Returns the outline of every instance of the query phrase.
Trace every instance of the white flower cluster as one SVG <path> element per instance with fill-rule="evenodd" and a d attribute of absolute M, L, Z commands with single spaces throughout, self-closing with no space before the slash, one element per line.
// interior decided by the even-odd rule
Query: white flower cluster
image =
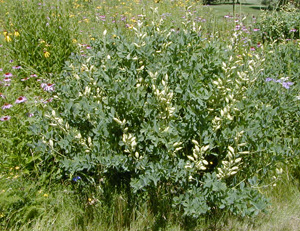
<path fill-rule="evenodd" d="M 152 87 L 154 91 L 154 94 L 157 98 L 165 110 L 161 113 L 161 118 L 164 119 L 165 119 L 172 116 L 175 110 L 175 107 L 172 106 L 173 93 L 169 88 L 167 82 L 168 84 L 168 76 L 167 73 L 162 81 L 163 89 L 161 90 L 157 89 L 157 88 L 154 84 Z"/>
<path fill-rule="evenodd" d="M 200 147 L 199 143 L 195 140 L 192 140 L 192 141 L 194 145 L 193 151 L 193 155 L 189 155 L 187 156 L 189 160 L 190 160 L 194 163 L 196 168 L 199 170 L 206 170 L 208 165 L 209 165 L 208 161 L 204 159 L 204 155 L 207 150 L 209 150 L 210 146 L 208 145 Z M 189 163 L 184 167 L 188 168 L 192 168 L 192 165 Z"/>
<path fill-rule="evenodd" d="M 217 177 L 221 179 L 224 178 L 234 175 L 238 172 L 239 168 L 239 166 L 242 162 L 241 163 L 242 159 L 241 157 L 237 158 L 236 155 L 234 148 L 230 146 L 228 146 L 228 150 L 226 158 L 228 160 L 223 160 L 222 162 L 222 166 L 218 168 L 218 172 Z"/>

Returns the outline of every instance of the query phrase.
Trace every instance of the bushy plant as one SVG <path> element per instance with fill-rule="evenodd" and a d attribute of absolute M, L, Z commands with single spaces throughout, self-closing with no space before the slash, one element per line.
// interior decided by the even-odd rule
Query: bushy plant
<path fill-rule="evenodd" d="M 256 214 L 265 208 L 265 202 L 255 189 L 259 181 L 255 177 L 263 166 L 266 171 L 277 168 L 268 150 L 259 151 L 266 141 L 261 136 L 261 119 L 265 116 L 248 102 L 260 78 L 262 60 L 259 53 L 248 54 L 249 48 L 240 49 L 239 43 L 239 34 L 235 33 L 233 39 L 228 42 L 220 41 L 206 41 L 195 31 L 181 30 L 183 31 L 162 30 L 155 26 L 144 27 L 140 23 L 134 41 L 129 41 L 117 32 L 108 36 L 105 31 L 86 51 L 84 55 L 72 56 L 59 80 L 54 106 L 41 119 L 41 124 L 33 129 L 43 138 L 36 142 L 36 155 L 41 155 L 43 161 L 39 167 L 45 171 L 55 173 L 55 177 L 67 179 L 75 179 L 77 183 L 91 182 L 107 185 L 125 185 L 129 192 L 138 195 L 147 195 L 154 205 L 157 198 L 169 198 L 173 205 L 182 208 L 186 216 L 197 217 L 210 211 L 226 209 L 236 214 L 251 215 Z M 257 153 L 261 154 L 260 159 L 256 159 Z"/>

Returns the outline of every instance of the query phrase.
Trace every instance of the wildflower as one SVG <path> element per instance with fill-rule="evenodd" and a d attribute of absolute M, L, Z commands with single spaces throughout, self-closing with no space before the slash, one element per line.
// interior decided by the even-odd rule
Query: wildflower
<path fill-rule="evenodd" d="M 43 196 L 46 197 L 50 196 L 49 195 L 45 193 Z"/>
<path fill-rule="evenodd" d="M 11 119 L 11 117 L 9 116 L 4 116 L 0 118 L 0 121 L 7 121 Z"/>
<path fill-rule="evenodd" d="M 15 30 L 14 35 L 16 37 L 20 36 L 19 32 L 17 31 L 19 30 Z"/>
<path fill-rule="evenodd" d="M 44 57 L 46 58 L 50 57 L 50 53 L 48 51 L 44 51 Z"/>
<path fill-rule="evenodd" d="M 290 32 L 296 32 L 298 30 L 296 29 L 291 29 Z"/>
<path fill-rule="evenodd" d="M 31 74 L 30 77 L 37 77 L 37 75 L 35 74 Z"/>
<path fill-rule="evenodd" d="M 6 36 L 8 35 L 8 32 L 7 31 L 3 31 L 3 35 Z"/>
<path fill-rule="evenodd" d="M 1 69 L 0 67 L 0 71 L 3 71 L 2 67 Z"/>
<path fill-rule="evenodd" d="M 7 98 L 2 94 L 4 93 L 0 93 L 0 97 L 4 99 Z"/>
<path fill-rule="evenodd" d="M 8 82 L 12 81 L 11 80 L 11 79 L 7 77 L 3 79 L 3 81 Z"/>
<path fill-rule="evenodd" d="M 34 113 L 26 113 L 26 115 L 30 118 L 34 116 Z"/>
<path fill-rule="evenodd" d="M 291 85 L 295 84 L 292 82 L 282 82 L 282 86 L 287 89 L 289 89 Z"/>
<path fill-rule="evenodd" d="M 72 179 L 72 180 L 76 182 L 79 180 L 81 180 L 81 177 L 79 176 L 77 176 Z"/>
<path fill-rule="evenodd" d="M 23 67 L 19 66 L 13 66 L 12 69 L 21 69 Z"/>
<path fill-rule="evenodd" d="M 43 83 L 42 82 L 41 87 L 44 89 L 42 90 L 49 91 L 54 91 L 54 85 L 56 84 L 47 83 L 49 84 Z"/>
<path fill-rule="evenodd" d="M 2 107 L 3 110 L 11 108 L 13 105 L 8 103 L 5 103 Z"/>
<path fill-rule="evenodd" d="M 253 31 L 256 32 L 261 30 L 257 28 L 254 28 Z"/>
<path fill-rule="evenodd" d="M 6 42 L 11 42 L 12 40 L 9 35 L 6 35 L 4 39 L 5 39 Z"/>
<path fill-rule="evenodd" d="M 44 101 L 42 102 L 45 104 L 49 103 L 53 101 L 53 98 L 50 98 Z"/>
<path fill-rule="evenodd" d="M 251 51 L 255 51 L 255 48 L 253 47 L 250 48 Z"/>
<path fill-rule="evenodd" d="M 261 47 L 261 43 L 258 43 L 257 46 L 259 49 Z"/>
<path fill-rule="evenodd" d="M 21 96 L 14 102 L 18 104 L 21 103 L 22 103 L 27 101 L 27 98 L 23 96 Z"/>
<path fill-rule="evenodd" d="M 21 81 L 25 81 L 29 79 L 29 77 L 28 77 L 21 79 Z"/>
<path fill-rule="evenodd" d="M 77 43 L 77 40 L 75 39 L 72 40 L 73 43 Z"/>
<path fill-rule="evenodd" d="M 270 78 L 266 78 L 265 82 L 266 81 L 267 82 L 274 81 L 274 79 Z"/>
<path fill-rule="evenodd" d="M 240 25 L 236 25 L 235 28 L 235 30 L 238 30 L 242 27 Z"/>
<path fill-rule="evenodd" d="M 91 46 L 86 46 L 86 49 L 91 49 Z"/>
<path fill-rule="evenodd" d="M 6 73 L 5 72 L 4 77 L 12 77 L 14 75 L 11 73 Z"/>

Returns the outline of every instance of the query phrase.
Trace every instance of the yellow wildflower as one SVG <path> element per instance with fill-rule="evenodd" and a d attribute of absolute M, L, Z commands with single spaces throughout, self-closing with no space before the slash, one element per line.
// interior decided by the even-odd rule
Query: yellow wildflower
<path fill-rule="evenodd" d="M 5 38 L 6 43 L 7 42 L 11 42 L 12 40 L 9 35 L 6 35 Z"/>
<path fill-rule="evenodd" d="M 46 197 L 50 196 L 49 195 L 45 193 L 43 196 Z"/>
<path fill-rule="evenodd" d="M 44 51 L 44 56 L 45 58 L 49 58 L 50 57 L 50 53 L 48 51 Z"/>
<path fill-rule="evenodd" d="M 77 43 L 77 40 L 76 39 L 72 39 L 73 44 L 74 43 Z"/>
<path fill-rule="evenodd" d="M 18 37 L 19 36 L 20 36 L 19 32 L 16 30 L 15 29 L 14 36 Z"/>

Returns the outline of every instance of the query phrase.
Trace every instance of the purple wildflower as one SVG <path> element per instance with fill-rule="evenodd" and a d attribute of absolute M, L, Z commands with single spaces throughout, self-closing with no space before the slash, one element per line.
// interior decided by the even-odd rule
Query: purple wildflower
<path fill-rule="evenodd" d="M 272 78 L 266 78 L 265 82 L 266 81 L 267 82 L 274 81 L 274 79 Z"/>
<path fill-rule="evenodd" d="M 253 31 L 256 32 L 261 30 L 257 28 L 254 28 Z"/>
<path fill-rule="evenodd" d="M 33 117 L 35 115 L 32 113 L 27 113 L 26 115 L 29 117 Z"/>
<path fill-rule="evenodd" d="M 11 108 L 13 105 L 8 103 L 5 103 L 2 107 L 3 110 Z"/>
<path fill-rule="evenodd" d="M 14 75 L 11 73 L 6 73 L 2 76 L 7 77 L 12 77 Z"/>
<path fill-rule="evenodd" d="M 49 84 L 51 83 L 45 84 L 47 83 L 42 83 L 41 86 L 45 91 L 54 91 L 54 85 L 56 84 Z"/>
<path fill-rule="evenodd" d="M 18 104 L 21 103 L 28 101 L 27 100 L 27 98 L 23 96 L 22 96 L 18 97 L 18 99 L 14 102 Z"/>
<path fill-rule="evenodd" d="M 11 119 L 11 117 L 9 116 L 4 116 L 0 118 L 0 121 L 7 121 Z"/>
<path fill-rule="evenodd" d="M 8 77 L 7 77 L 3 79 L 3 81 L 8 82 L 10 82 L 12 80 Z"/>
<path fill-rule="evenodd" d="M 287 89 L 289 89 L 291 85 L 295 84 L 292 82 L 282 82 L 282 86 Z"/>
<path fill-rule="evenodd" d="M 82 178 L 79 176 L 77 176 L 72 179 L 72 180 L 76 182 Z"/>

